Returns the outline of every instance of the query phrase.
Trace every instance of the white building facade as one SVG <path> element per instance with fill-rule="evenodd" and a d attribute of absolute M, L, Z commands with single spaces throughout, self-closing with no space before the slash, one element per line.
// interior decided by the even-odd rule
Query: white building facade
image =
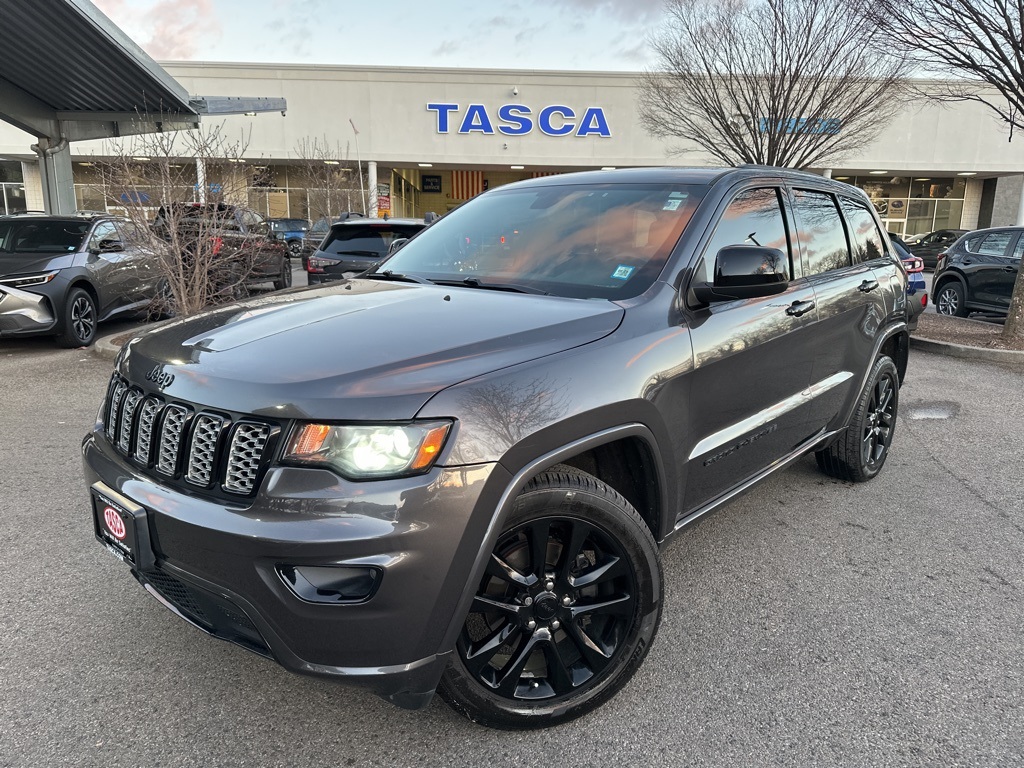
<path fill-rule="evenodd" d="M 712 164 L 697 147 L 650 137 L 637 119 L 636 76 L 628 73 L 197 63 L 164 63 L 164 68 L 191 93 L 287 98 L 288 115 L 233 116 L 223 119 L 224 135 L 245 142 L 244 163 L 209 172 L 204 180 L 270 217 L 310 218 L 312 193 L 302 170 L 302 144 L 314 139 L 335 152 L 346 165 L 361 168 L 368 194 L 361 197 L 356 173 L 350 186 L 354 197 L 338 205 L 356 209 L 367 203 L 378 214 L 421 216 L 428 211 L 442 213 L 487 188 L 538 175 L 608 167 Z M 871 146 L 823 171 L 866 189 L 891 231 L 903 234 L 1016 223 L 1020 217 L 1024 167 L 1024 137 L 1010 143 L 1006 129 L 979 103 L 939 105 L 924 100 L 909 102 Z M 41 192 L 31 136 L 0 123 L 0 212 L 41 208 Z M 95 173 L 93 163 L 111 152 L 101 141 L 72 145 L 79 208 L 115 207 Z"/>

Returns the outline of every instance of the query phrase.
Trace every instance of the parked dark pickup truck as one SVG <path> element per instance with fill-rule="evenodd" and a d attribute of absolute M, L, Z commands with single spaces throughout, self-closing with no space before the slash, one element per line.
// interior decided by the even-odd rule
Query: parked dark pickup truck
<path fill-rule="evenodd" d="M 228 271 L 230 279 L 248 285 L 271 282 L 276 290 L 290 287 L 292 282 L 290 255 L 287 245 L 273 236 L 266 220 L 259 214 L 247 208 L 223 203 L 202 203 L 194 202 L 160 208 L 152 225 L 153 234 L 168 239 L 171 228 L 176 226 L 186 254 L 195 247 L 188 240 L 201 238 L 211 240 L 220 265 Z"/>
<path fill-rule="evenodd" d="M 880 473 L 892 444 L 908 351 L 906 274 L 863 191 L 819 176 L 770 167 L 635 169 L 562 175 L 511 184 L 483 193 L 423 230 L 372 271 L 303 291 L 263 297 L 141 334 L 129 341 L 118 358 L 100 416 L 82 446 L 95 536 L 162 603 L 203 630 L 278 661 L 290 670 L 366 685 L 403 707 L 425 707 L 435 691 L 472 720 L 503 728 L 544 727 L 585 714 L 613 696 L 638 669 L 656 636 L 664 601 L 660 551 L 673 536 L 808 452 L 830 476 L 859 483 Z M 687 595 L 677 595 L 671 610 L 685 610 Z"/>

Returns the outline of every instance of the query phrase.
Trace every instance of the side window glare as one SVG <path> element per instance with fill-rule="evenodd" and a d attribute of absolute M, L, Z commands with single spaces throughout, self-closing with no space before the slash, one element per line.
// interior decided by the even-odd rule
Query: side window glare
<path fill-rule="evenodd" d="M 708 280 L 708 264 L 713 267 L 717 253 L 723 248 L 732 245 L 754 245 L 777 249 L 786 254 L 790 254 L 789 240 L 779 198 L 779 191 L 775 188 L 760 188 L 742 191 L 728 206 L 717 224 L 713 235 L 704 252 L 704 257 L 698 265 L 694 279 L 697 283 Z M 790 255 L 790 278 L 792 278 L 792 264 Z"/>
<path fill-rule="evenodd" d="M 873 217 L 867 209 L 853 200 L 845 197 L 840 197 L 840 204 L 845 215 L 850 228 L 850 236 L 854 263 L 860 263 L 880 258 L 885 254 L 884 242 Z M 939 240 L 944 242 L 944 236 L 940 236 Z"/>
<path fill-rule="evenodd" d="M 808 190 L 794 189 L 794 209 L 801 248 L 809 276 L 850 266 L 852 262 L 843 221 L 834 197 L 828 193 Z"/>

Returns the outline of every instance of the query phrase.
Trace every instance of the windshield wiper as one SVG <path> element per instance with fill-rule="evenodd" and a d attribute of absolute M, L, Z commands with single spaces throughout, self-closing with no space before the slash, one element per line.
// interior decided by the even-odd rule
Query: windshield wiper
<path fill-rule="evenodd" d="M 396 273 L 391 270 L 385 270 L 381 272 L 365 272 L 355 276 L 361 278 L 402 281 L 428 285 L 433 284 L 430 280 L 417 275 Z"/>
<path fill-rule="evenodd" d="M 468 277 L 461 280 L 440 280 L 434 281 L 440 285 L 451 285 L 455 286 L 462 285 L 473 288 L 540 295 L 551 295 L 549 292 L 533 287 L 521 284 L 492 282 L 484 283 L 478 278 L 474 277 Z"/>

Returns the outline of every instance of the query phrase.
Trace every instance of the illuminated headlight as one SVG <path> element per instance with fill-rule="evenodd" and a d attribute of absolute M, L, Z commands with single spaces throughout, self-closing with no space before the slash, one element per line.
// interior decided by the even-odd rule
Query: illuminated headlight
<path fill-rule="evenodd" d="M 300 424 L 293 429 L 284 456 L 286 462 L 328 467 L 351 479 L 396 477 L 427 472 L 437 460 L 452 424 L 448 421 L 387 425 L 334 425 L 310 423 Z"/>
<path fill-rule="evenodd" d="M 45 284 L 51 282 L 57 275 L 60 270 L 55 270 L 46 273 L 6 279 L 0 280 L 0 285 L 4 285 L 16 288 L 21 288 Z"/>

